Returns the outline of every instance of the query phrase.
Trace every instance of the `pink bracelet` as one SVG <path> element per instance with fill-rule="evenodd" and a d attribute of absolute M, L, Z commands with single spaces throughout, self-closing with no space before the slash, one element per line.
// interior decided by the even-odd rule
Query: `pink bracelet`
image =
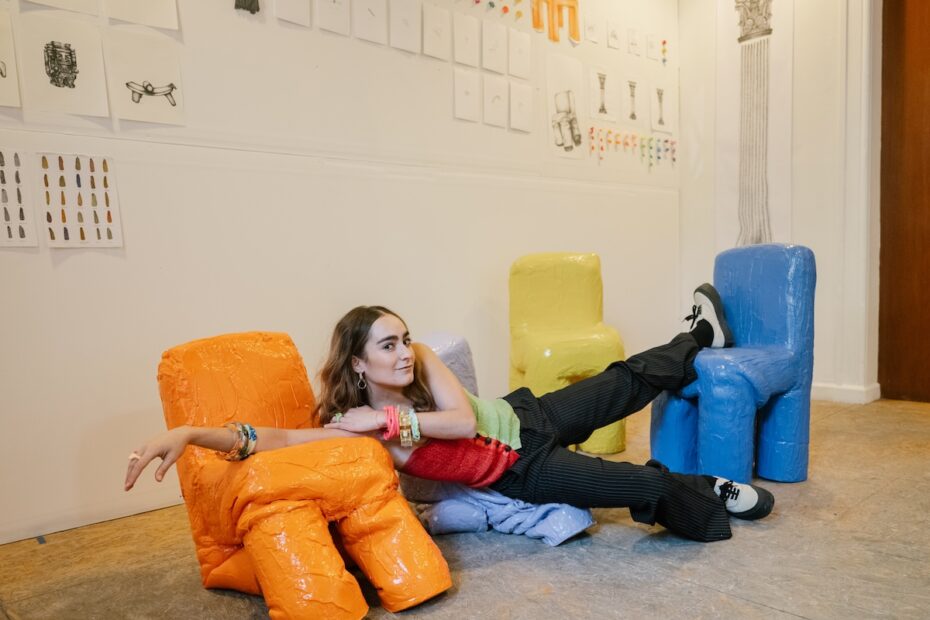
<path fill-rule="evenodd" d="M 386 414 L 386 429 L 382 436 L 383 439 L 387 441 L 399 436 L 399 418 L 398 413 L 395 407 L 390 405 L 383 408 Z"/>

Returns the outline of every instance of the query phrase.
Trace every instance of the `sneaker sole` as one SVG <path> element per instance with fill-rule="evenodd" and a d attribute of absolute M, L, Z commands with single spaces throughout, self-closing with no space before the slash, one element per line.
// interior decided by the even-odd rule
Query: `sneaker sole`
<path fill-rule="evenodd" d="M 723 343 L 718 343 L 716 337 L 712 345 L 713 348 L 729 347 L 734 345 L 732 333 L 723 314 L 723 304 L 717 291 L 712 285 L 705 283 L 698 287 L 694 292 L 695 303 L 699 305 L 705 305 L 700 303 L 699 296 L 703 296 L 714 311 L 713 315 L 703 315 L 703 317 L 710 322 L 715 332 L 715 336 L 719 332 L 723 334 L 724 339 Z"/>

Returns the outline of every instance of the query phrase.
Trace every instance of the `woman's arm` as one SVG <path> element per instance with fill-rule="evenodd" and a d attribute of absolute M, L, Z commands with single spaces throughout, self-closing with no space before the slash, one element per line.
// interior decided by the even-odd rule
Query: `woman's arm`
<path fill-rule="evenodd" d="M 152 438 L 131 454 L 127 470 L 124 485 L 125 490 L 130 490 L 139 476 L 152 460 L 157 457 L 163 459 L 155 473 L 155 479 L 160 482 L 168 470 L 182 454 L 187 445 L 191 444 L 226 453 L 236 444 L 236 436 L 229 428 L 180 426 Z M 360 435 L 346 430 L 317 428 L 299 429 L 281 429 L 270 427 L 256 427 L 257 439 L 254 452 L 256 452 L 338 437 L 356 437 Z"/>
<path fill-rule="evenodd" d="M 460 383 L 455 376 L 429 347 L 420 343 L 413 343 L 412 347 L 423 368 L 424 378 L 436 404 L 437 411 L 417 412 L 421 436 L 440 439 L 474 438 L 477 429 L 475 415 Z M 341 429 L 361 433 L 365 433 L 386 428 L 386 413 L 364 406 L 346 411 L 339 422 L 331 422 L 325 425 L 325 429 Z"/>

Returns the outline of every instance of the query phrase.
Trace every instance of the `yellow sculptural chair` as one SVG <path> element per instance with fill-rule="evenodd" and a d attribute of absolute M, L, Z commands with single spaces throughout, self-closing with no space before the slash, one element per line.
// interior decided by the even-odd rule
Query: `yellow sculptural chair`
<path fill-rule="evenodd" d="M 176 463 L 205 587 L 233 589 L 264 596 L 271 618 L 363 618 L 369 609 L 354 577 L 347 571 L 330 528 L 341 537 L 342 547 L 376 588 L 384 608 L 392 612 L 409 608 L 446 590 L 452 585 L 446 562 L 398 490 L 398 480 L 389 454 L 372 438 L 337 438 L 258 453 L 241 462 L 227 462 L 215 451 L 190 445 Z M 280 428 L 313 427 L 314 396 L 301 358 L 287 334 L 256 332 L 226 335 L 187 343 L 164 352 L 157 376 L 167 425 L 218 426 L 233 420 Z"/>
<path fill-rule="evenodd" d="M 544 253 L 524 256 L 512 265 L 510 273 L 510 311 L 511 349 L 510 388 L 527 387 L 538 397 L 600 372 L 611 363 L 624 358 L 623 344 L 616 330 L 603 323 L 602 285 L 599 258 L 596 254 Z M 625 447 L 625 423 L 619 421 L 595 432 L 580 448 L 587 453 L 608 454 L 622 451 Z"/>

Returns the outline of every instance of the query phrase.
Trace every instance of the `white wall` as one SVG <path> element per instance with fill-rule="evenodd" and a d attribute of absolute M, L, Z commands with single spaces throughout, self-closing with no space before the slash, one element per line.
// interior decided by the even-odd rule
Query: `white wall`
<path fill-rule="evenodd" d="M 794 1 L 794 22 L 792 162 L 791 242 L 811 246 L 817 258 L 818 283 L 816 296 L 814 398 L 866 403 L 880 396 L 877 382 L 878 226 L 878 175 L 879 171 L 881 0 L 820 0 L 816 2 Z M 714 147 L 715 123 L 729 121 L 715 115 L 714 91 L 716 79 L 713 47 L 708 40 L 718 40 L 715 11 L 729 12 L 737 20 L 732 2 L 680 2 L 683 162 L 681 192 L 682 283 L 680 293 L 683 301 L 690 297 L 690 285 L 711 270 L 718 241 L 713 228 L 716 202 Z M 775 0 L 772 11 L 778 11 L 779 0 Z"/>
<path fill-rule="evenodd" d="M 52 250 L 45 248 L 0 251 L 0 419 L 7 430 L 0 456 L 0 485 L 4 490 L 0 543 L 179 502 L 176 480 L 157 486 L 148 475 L 132 493 L 121 492 L 126 456 L 144 438 L 164 428 L 154 375 L 162 350 L 191 339 L 240 330 L 281 330 L 291 334 L 311 371 L 319 366 L 333 323 L 355 304 L 384 303 L 404 315 L 415 334 L 447 329 L 467 336 L 475 353 L 480 390 L 488 396 L 505 392 L 508 373 L 507 272 L 515 257 L 537 251 L 594 251 L 601 255 L 605 285 L 605 320 L 619 329 L 631 354 L 665 339 L 679 327 L 679 206 L 677 170 L 643 172 L 555 160 L 542 155 L 544 116 L 537 117 L 537 131 L 528 136 L 452 120 L 451 65 L 321 32 L 278 24 L 265 13 L 254 18 L 232 10 L 232 2 L 180 0 L 188 126 L 176 129 L 0 110 L 0 143 L 5 149 L 108 155 L 115 164 L 126 244 L 122 250 Z M 677 26 L 677 5 L 669 2 L 625 2 L 622 6 L 643 23 Z M 564 53 L 597 54 L 562 42 Z M 545 48 L 541 35 L 533 38 L 540 55 Z"/>

